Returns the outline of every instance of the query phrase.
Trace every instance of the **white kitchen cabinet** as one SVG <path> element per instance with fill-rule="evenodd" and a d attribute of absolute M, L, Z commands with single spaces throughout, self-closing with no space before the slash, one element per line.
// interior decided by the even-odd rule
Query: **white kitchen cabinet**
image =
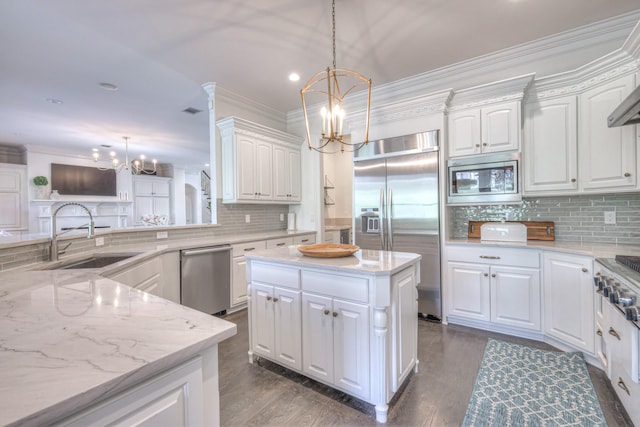
<path fill-rule="evenodd" d="M 591 257 L 544 251 L 544 315 L 545 335 L 553 337 L 574 348 L 594 355 L 595 320 L 594 315 L 593 261 Z"/>
<path fill-rule="evenodd" d="M 578 170 L 577 99 L 576 95 L 559 98 L 544 100 L 525 104 L 525 138 L 523 143 L 524 181 L 524 193 L 549 193 L 576 192 L 578 188 Z"/>
<path fill-rule="evenodd" d="M 242 119 L 235 117 L 231 117 L 216 122 L 221 134 L 222 160 L 222 195 L 223 203 L 264 203 L 287 204 L 300 202 L 300 181 L 301 177 L 300 150 L 302 138 Z"/>
<path fill-rule="evenodd" d="M 0 230 L 26 230 L 28 227 L 28 215 L 29 209 L 28 204 L 27 171 L 27 167 L 23 165 L 5 164 L 0 164 Z"/>
<path fill-rule="evenodd" d="M 534 250 L 509 250 L 497 248 L 456 247 L 447 247 L 447 275 L 449 308 L 448 320 L 454 323 L 468 319 L 473 321 L 537 332 L 541 330 L 541 303 L 540 258 L 539 252 Z"/>
<path fill-rule="evenodd" d="M 294 244 L 294 240 L 293 237 L 282 237 L 284 238 L 271 239 L 267 240 L 266 243 L 266 249 L 271 249 L 281 247 L 289 246 Z"/>
<path fill-rule="evenodd" d="M 368 361 L 369 337 L 369 309 L 367 305 L 360 304 L 326 296 L 304 292 L 302 298 L 303 364 L 303 372 L 309 376 L 330 383 L 351 394 L 365 399 L 369 397 L 369 365 Z"/>
<path fill-rule="evenodd" d="M 450 112 L 448 121 L 449 127 L 449 157 L 454 157 L 506 151 L 518 150 L 520 146 L 521 118 L 521 101 L 512 101 L 505 103 L 491 105 L 478 109 L 471 109 Z"/>
<path fill-rule="evenodd" d="M 231 293 L 231 301 L 230 312 L 245 307 L 248 297 L 247 292 L 246 265 L 245 254 L 257 250 L 264 250 L 266 247 L 266 241 L 256 241 L 252 242 L 246 242 L 232 245 L 232 262 Z"/>
<path fill-rule="evenodd" d="M 200 358 L 195 359 L 132 388 L 56 424 L 57 427 L 74 427 L 112 425 L 125 426 L 133 425 L 194 426 L 204 425 L 204 417 L 203 366 Z M 210 401 L 205 403 L 210 406 Z"/>
<path fill-rule="evenodd" d="M 314 244 L 316 241 L 315 234 L 309 234 L 305 235 L 301 235 L 295 236 L 293 238 L 293 244 L 296 245 L 305 245 Z"/>
<path fill-rule="evenodd" d="M 135 216 L 134 221 L 139 224 L 142 223 L 141 218 L 146 215 L 150 214 L 157 215 L 165 215 L 170 223 L 171 205 L 171 178 L 148 176 L 134 176 L 133 180 L 134 198 L 134 206 Z"/>
<path fill-rule="evenodd" d="M 579 118 L 580 129 L 579 142 L 580 185 L 586 191 L 601 191 L 607 189 L 634 189 L 637 183 L 636 156 L 636 126 L 626 126 L 610 128 L 607 125 L 607 117 L 634 88 L 634 75 L 629 75 L 593 88 L 580 95 Z"/>
<path fill-rule="evenodd" d="M 274 200 L 293 202 L 299 202 L 301 198 L 300 190 L 301 186 L 301 156 L 300 149 L 292 149 L 288 147 L 274 145 L 273 149 L 274 179 Z"/>

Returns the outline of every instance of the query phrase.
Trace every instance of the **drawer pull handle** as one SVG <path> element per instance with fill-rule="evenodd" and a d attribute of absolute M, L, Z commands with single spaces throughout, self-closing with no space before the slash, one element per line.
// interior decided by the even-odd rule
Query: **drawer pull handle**
<path fill-rule="evenodd" d="M 597 332 L 596 332 L 598 336 L 602 337 L 603 335 L 603 334 L 602 330 L 598 329 Z"/>
<path fill-rule="evenodd" d="M 587 273 L 589 270 L 586 268 L 584 267 L 580 270 L 583 272 Z"/>
<path fill-rule="evenodd" d="M 249 248 L 244 248 L 244 251 L 252 251 L 256 249 L 253 247 Z"/>
<path fill-rule="evenodd" d="M 338 316 L 338 313 L 337 312 L 333 312 L 332 314 L 334 318 Z"/>
<path fill-rule="evenodd" d="M 267 301 L 271 301 L 272 299 L 272 297 L 270 296 L 268 296 L 266 297 Z"/>
<path fill-rule="evenodd" d="M 617 383 L 617 385 L 629 395 L 630 395 L 630 392 L 628 388 L 620 376 Z"/>
<path fill-rule="evenodd" d="M 492 256 L 480 255 L 480 258 L 485 259 L 500 259 L 500 257 L 498 256 Z"/>
<path fill-rule="evenodd" d="M 615 337 L 619 340 L 621 340 L 620 336 L 619 335 L 616 330 L 611 327 L 610 326 L 608 333 L 609 331 L 609 334 Z"/>
<path fill-rule="evenodd" d="M 309 241 L 309 239 L 302 239 L 301 242 L 304 243 Z"/>
<path fill-rule="evenodd" d="M 283 242 L 280 242 L 282 243 L 277 243 L 276 247 L 277 246 L 283 246 L 287 243 Z"/>

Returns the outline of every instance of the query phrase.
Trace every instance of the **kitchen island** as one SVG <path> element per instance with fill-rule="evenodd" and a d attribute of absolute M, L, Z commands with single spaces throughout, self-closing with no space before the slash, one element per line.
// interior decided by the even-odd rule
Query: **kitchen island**
<path fill-rule="evenodd" d="M 135 424 L 145 421 L 158 425 L 219 425 L 218 366 L 218 343 L 236 334 L 234 324 L 168 301 L 87 271 L 59 270 L 3 273 L 0 289 L 0 425 L 76 425 Z"/>
<path fill-rule="evenodd" d="M 249 361 L 262 357 L 375 405 L 377 422 L 386 422 L 389 402 L 412 371 L 417 369 L 417 285 L 420 280 L 419 254 L 369 250 L 361 250 L 351 256 L 340 258 L 314 258 L 302 255 L 296 245 L 247 254 L 247 280 L 249 288 Z"/>

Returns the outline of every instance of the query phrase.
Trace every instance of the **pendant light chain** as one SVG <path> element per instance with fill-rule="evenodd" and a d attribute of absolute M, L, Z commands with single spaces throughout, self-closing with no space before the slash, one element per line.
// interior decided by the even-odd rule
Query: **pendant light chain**
<path fill-rule="evenodd" d="M 336 34 L 335 13 L 335 0 L 333 0 L 332 5 L 332 29 L 333 51 L 333 68 L 336 69 Z"/>

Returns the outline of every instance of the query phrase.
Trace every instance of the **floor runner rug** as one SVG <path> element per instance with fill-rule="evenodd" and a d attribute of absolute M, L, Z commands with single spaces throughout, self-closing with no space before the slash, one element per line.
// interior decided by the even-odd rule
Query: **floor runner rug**
<path fill-rule="evenodd" d="M 595 392 L 582 354 L 578 352 L 566 353 L 542 350 L 520 345 L 489 339 L 462 426 L 607 426 L 606 421 Z"/>

